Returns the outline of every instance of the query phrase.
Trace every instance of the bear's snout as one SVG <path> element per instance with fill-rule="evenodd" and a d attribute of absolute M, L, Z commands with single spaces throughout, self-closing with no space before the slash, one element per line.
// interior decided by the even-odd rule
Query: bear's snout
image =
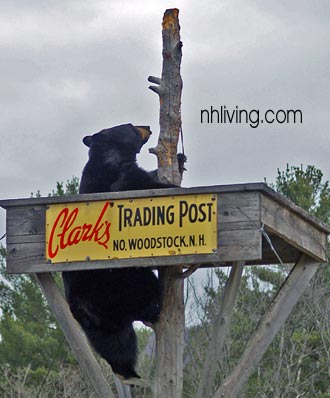
<path fill-rule="evenodd" d="M 147 142 L 149 138 L 152 133 L 150 129 L 150 126 L 135 126 L 137 130 L 138 130 L 141 137 L 143 141 L 143 144 Z"/>

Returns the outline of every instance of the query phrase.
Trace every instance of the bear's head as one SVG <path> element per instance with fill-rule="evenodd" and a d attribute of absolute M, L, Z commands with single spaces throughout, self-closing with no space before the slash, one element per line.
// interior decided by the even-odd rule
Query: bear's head
<path fill-rule="evenodd" d="M 149 126 L 134 126 L 131 124 L 125 124 L 123 125 L 115 126 L 101 131 L 92 135 L 86 136 L 83 139 L 83 143 L 90 148 L 90 155 L 94 152 L 98 153 L 99 157 L 101 153 L 111 149 L 128 154 L 135 154 L 139 153 L 141 148 L 148 140 L 152 133 Z"/>

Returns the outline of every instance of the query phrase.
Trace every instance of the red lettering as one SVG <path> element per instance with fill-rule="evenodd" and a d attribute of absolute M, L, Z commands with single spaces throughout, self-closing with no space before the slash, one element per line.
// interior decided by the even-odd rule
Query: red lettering
<path fill-rule="evenodd" d="M 48 255 L 50 258 L 54 258 L 57 254 L 59 249 L 58 244 L 55 249 L 54 251 L 53 249 L 53 242 L 56 229 L 59 222 L 62 216 L 63 215 L 64 215 L 64 219 L 61 225 L 60 224 L 60 228 L 62 227 L 65 220 L 67 216 L 69 210 L 66 208 L 65 208 L 58 214 L 57 218 L 56 218 L 51 231 L 49 240 L 48 245 Z"/>
<path fill-rule="evenodd" d="M 65 249 L 68 246 L 72 246 L 72 245 L 65 241 L 66 235 L 69 231 L 71 227 L 76 219 L 78 215 L 79 210 L 80 209 L 76 208 L 68 215 L 67 219 L 64 224 L 63 230 L 60 234 L 56 235 L 60 237 L 60 247 L 61 249 Z"/>
<path fill-rule="evenodd" d="M 93 235 L 95 235 L 94 239 L 96 242 L 100 242 L 99 241 L 103 236 L 103 234 L 101 238 L 98 237 L 99 232 L 103 229 L 104 223 L 101 223 L 103 217 L 106 211 L 110 204 L 111 203 L 107 202 L 106 203 L 102 210 L 100 214 L 92 231 L 90 238 L 91 241 L 93 237 Z"/>
<path fill-rule="evenodd" d="M 110 237 L 110 231 L 111 223 L 107 221 L 105 223 L 105 230 L 102 236 L 99 237 L 97 243 L 103 246 L 107 249 L 108 249 L 108 247 L 106 243 L 109 241 Z M 105 238 L 103 242 L 101 242 L 101 240 L 103 237 Z"/>
<path fill-rule="evenodd" d="M 91 224 L 87 224 L 85 223 L 82 228 L 83 228 L 83 232 L 82 241 L 86 241 L 89 240 L 90 235 L 89 234 L 89 233 L 93 227 L 93 225 Z"/>
<path fill-rule="evenodd" d="M 80 226 L 76 226 L 78 227 L 73 228 L 70 232 L 68 236 L 68 241 L 67 245 L 70 246 L 77 244 L 80 242 L 82 235 L 81 231 L 82 227 Z"/>
<path fill-rule="evenodd" d="M 76 225 L 75 223 L 79 213 L 79 208 L 74 208 L 70 213 L 68 208 L 65 208 L 59 212 L 50 231 L 49 240 L 47 249 L 49 258 L 55 258 L 60 250 L 64 250 L 68 247 L 79 244 L 80 241 L 93 241 L 108 250 L 108 243 L 110 239 L 110 235 L 111 222 L 103 219 L 110 204 L 110 202 L 106 202 L 103 207 L 95 223 L 90 224 Z M 54 244 L 55 237 L 60 237 L 59 244 Z"/>

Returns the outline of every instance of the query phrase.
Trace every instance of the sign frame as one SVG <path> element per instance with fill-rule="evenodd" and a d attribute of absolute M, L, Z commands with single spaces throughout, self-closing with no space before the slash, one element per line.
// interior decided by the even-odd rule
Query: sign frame
<path fill-rule="evenodd" d="M 188 188 L 174 188 L 76 195 L 72 196 L 0 200 L 0 206 L 6 209 L 7 225 L 7 273 L 33 273 L 129 267 L 148 267 L 157 268 L 161 266 L 182 265 L 187 268 L 191 265 L 212 266 L 227 266 L 236 261 L 244 261 L 248 264 L 277 264 L 278 260 L 263 237 L 263 231 L 270 235 L 283 263 L 295 263 L 302 252 L 321 262 L 327 262 L 325 250 L 330 227 L 296 206 L 263 183 L 250 183 L 246 184 L 223 185 Z M 69 262 L 53 264 L 45 259 L 45 222 L 47 207 L 54 204 L 142 198 L 150 198 L 180 195 L 193 195 L 205 193 L 217 195 L 217 250 L 211 254 L 198 254 L 146 257 L 123 259 Z"/>
<path fill-rule="evenodd" d="M 46 210 L 46 238 L 45 251 L 46 261 L 53 263 L 64 263 L 76 261 L 90 261 L 139 258 L 194 254 L 211 254 L 217 251 L 217 194 L 197 194 L 156 197 L 137 198 L 53 204 L 48 206 Z"/>

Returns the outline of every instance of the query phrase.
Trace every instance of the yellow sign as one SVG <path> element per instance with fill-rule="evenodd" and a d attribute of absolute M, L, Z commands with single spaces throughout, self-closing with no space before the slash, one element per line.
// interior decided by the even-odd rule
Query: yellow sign
<path fill-rule="evenodd" d="M 212 194 L 199 194 L 197 195 L 182 195 L 178 196 L 113 200 L 51 205 L 46 212 L 46 258 L 54 263 L 77 261 L 85 261 L 160 256 L 213 253 L 217 246 L 217 196 Z"/>

